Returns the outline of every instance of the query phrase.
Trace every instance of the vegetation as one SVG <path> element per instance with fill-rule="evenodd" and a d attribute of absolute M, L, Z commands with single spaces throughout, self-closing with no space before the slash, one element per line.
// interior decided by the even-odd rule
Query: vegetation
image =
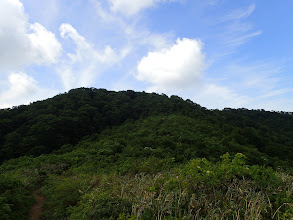
<path fill-rule="evenodd" d="M 0 167 L 0 216 L 4 219 L 27 219 L 29 209 L 33 201 L 32 192 L 36 187 L 46 198 L 43 215 L 43 219 L 117 219 L 121 220 L 134 219 L 293 219 L 293 117 L 291 113 L 241 109 L 207 110 L 189 100 L 185 101 L 176 96 L 168 97 L 164 95 L 141 93 L 131 91 L 109 92 L 105 90 L 80 88 L 41 102 L 37 102 L 30 105 L 0 110 L 0 150 L 2 163 Z"/>

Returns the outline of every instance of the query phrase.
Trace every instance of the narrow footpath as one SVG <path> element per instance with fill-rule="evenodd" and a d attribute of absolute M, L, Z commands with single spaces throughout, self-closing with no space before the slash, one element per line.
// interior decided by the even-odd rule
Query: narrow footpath
<path fill-rule="evenodd" d="M 34 195 L 34 197 L 36 201 L 35 203 L 31 208 L 29 216 L 29 220 L 40 220 L 40 217 L 42 213 L 42 207 L 45 200 L 46 199 L 42 196 L 38 194 L 38 189 L 35 189 L 33 193 Z"/>

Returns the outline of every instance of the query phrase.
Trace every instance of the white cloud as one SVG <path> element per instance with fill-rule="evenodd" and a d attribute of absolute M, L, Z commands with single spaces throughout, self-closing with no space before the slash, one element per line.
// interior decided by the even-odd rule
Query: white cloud
<path fill-rule="evenodd" d="M 170 91 L 174 91 L 182 89 L 196 85 L 199 81 L 205 67 L 205 56 L 202 52 L 202 46 L 200 41 L 193 39 L 182 38 L 182 40 L 178 39 L 174 45 L 169 48 L 166 48 L 160 51 L 154 52 L 149 52 L 147 56 L 142 58 L 137 67 L 137 74 L 135 74 L 136 79 L 149 83 L 153 86 L 149 90 L 161 91 L 163 92 Z"/>
<path fill-rule="evenodd" d="M 223 71 L 230 77 L 237 78 L 237 89 L 249 90 L 247 89 L 254 91 L 255 95 L 274 94 L 274 90 L 275 91 L 279 90 L 281 86 L 280 84 L 282 81 L 280 77 L 282 74 L 282 68 L 281 64 L 275 64 L 272 62 L 269 61 L 265 62 L 259 62 L 251 64 L 251 63 L 240 64 L 235 62 L 235 63 L 230 65 Z"/>
<path fill-rule="evenodd" d="M 60 16 L 64 16 L 64 10 L 61 10 L 62 5 L 63 1 L 57 0 L 45 0 L 41 1 L 37 0 L 18 0 L 21 1 L 24 5 L 26 10 L 29 14 L 31 19 L 35 20 L 42 24 L 42 25 L 46 27 L 50 27 L 54 28 L 56 24 L 60 18 Z M 66 7 L 69 11 L 70 4 L 66 4 Z"/>
<path fill-rule="evenodd" d="M 292 112 L 293 107 L 293 103 L 292 99 L 289 98 L 292 97 L 292 92 L 289 97 L 283 96 L 285 97 L 278 97 L 277 99 L 265 100 L 260 100 L 257 102 L 253 103 L 253 105 L 251 105 L 251 108 L 256 109 L 261 109 L 279 111 L 283 111 Z"/>
<path fill-rule="evenodd" d="M 30 102 L 46 98 L 53 95 L 58 93 L 55 91 L 43 89 L 39 87 L 37 81 L 30 76 L 29 77 L 26 73 L 20 72 L 16 72 L 18 73 L 11 73 L 8 78 L 9 86 L 8 90 L 5 91 L 0 94 L 0 108 L 6 108 L 19 105 L 22 104 L 29 104 Z"/>
<path fill-rule="evenodd" d="M 219 22 L 225 22 L 231 20 L 237 20 L 245 18 L 250 16 L 254 11 L 256 7 L 255 4 L 251 4 L 247 9 L 239 9 L 232 12 L 230 14 L 226 15 L 219 19 Z"/>
<path fill-rule="evenodd" d="M 215 44 L 219 46 L 219 48 L 217 48 L 218 52 L 216 52 L 216 57 L 220 57 L 224 56 L 229 55 L 236 52 L 238 48 L 254 38 L 262 34 L 262 30 L 258 30 L 248 21 L 248 17 L 252 15 L 256 8 L 255 4 L 252 4 L 245 9 L 236 9 L 229 13 L 216 19 L 215 26 L 215 30 L 214 28 L 215 34 L 211 36 L 214 38 Z"/>
<path fill-rule="evenodd" d="M 215 6 L 219 4 L 220 0 L 208 0 L 207 3 L 212 6 Z"/>
<path fill-rule="evenodd" d="M 153 6 L 156 0 L 141 0 L 137 1 L 133 0 L 109 0 L 109 1 L 111 5 L 111 10 L 115 12 L 120 12 L 124 14 L 129 16 L 135 14 L 141 10 L 145 8 Z"/>
<path fill-rule="evenodd" d="M 14 68 L 21 65 L 42 64 L 48 64 L 56 62 L 56 60 L 61 53 L 62 49 L 60 44 L 55 37 L 55 35 L 47 30 L 41 25 L 37 23 L 31 24 L 28 22 L 28 18 L 24 11 L 22 3 L 18 0 L 1 0 L 0 4 L 0 65 L 2 70 L 6 68 Z"/>
<path fill-rule="evenodd" d="M 264 99 L 265 98 L 275 97 L 278 96 L 282 95 L 286 93 L 292 92 L 293 91 L 292 89 L 288 89 L 286 88 L 284 89 L 278 89 L 271 91 L 267 92 L 267 93 L 260 96 L 260 98 Z"/>
<path fill-rule="evenodd" d="M 260 30 L 254 31 L 250 30 L 252 29 L 249 25 L 241 23 L 237 23 L 232 24 L 228 27 L 226 32 L 224 32 L 224 35 L 222 35 L 223 42 L 225 47 L 232 52 L 233 52 L 240 46 L 244 44 L 253 38 L 258 36 L 262 34 L 262 31 Z"/>
<path fill-rule="evenodd" d="M 30 25 L 30 30 L 33 32 L 29 34 L 28 35 L 32 48 L 31 53 L 33 60 L 34 58 L 33 62 L 39 64 L 46 63 L 44 64 L 56 63 L 57 59 L 61 52 L 61 45 L 57 40 L 54 34 L 46 30 L 43 26 L 38 23 L 33 23 L 35 24 Z"/>
<path fill-rule="evenodd" d="M 136 14 L 142 10 L 146 8 L 152 7 L 155 6 L 156 3 L 163 2 L 173 2 L 177 0 L 108 0 L 111 6 L 111 11 L 115 12 L 119 12 L 127 16 L 131 16 Z"/>
<path fill-rule="evenodd" d="M 221 73 L 220 78 L 212 77 L 203 79 L 200 85 L 195 89 L 189 92 L 189 98 L 192 93 L 192 100 L 201 105 L 210 108 L 219 108 L 221 109 L 226 107 L 235 108 L 242 108 L 274 110 L 279 110 L 292 111 L 292 102 L 288 102 L 288 100 L 292 95 L 293 89 L 281 79 L 283 69 L 280 63 L 276 64 L 266 61 L 267 62 L 248 63 L 240 64 L 236 62 L 224 68 L 218 67 L 216 71 Z"/>
<path fill-rule="evenodd" d="M 127 46 L 133 51 L 131 52 L 137 51 L 143 47 L 149 47 L 146 49 L 155 49 L 157 50 L 169 46 L 171 41 L 173 41 L 174 35 L 173 33 L 156 33 L 149 30 L 143 25 L 136 25 L 139 23 L 140 17 L 138 16 L 132 18 L 131 21 L 122 16 L 122 17 L 114 13 L 107 11 L 105 7 L 101 2 L 92 0 L 93 5 L 96 9 L 100 24 L 103 28 L 107 26 L 107 30 L 111 29 L 111 33 L 112 33 L 111 37 L 117 37 L 117 41 L 121 42 L 122 41 L 121 45 L 126 42 Z M 132 4 L 133 2 L 129 0 L 129 4 Z"/>
<path fill-rule="evenodd" d="M 129 28 L 125 34 L 126 37 L 134 49 L 140 47 L 142 47 L 147 46 L 149 50 L 152 49 L 156 50 L 160 50 L 164 48 L 169 47 L 172 45 L 171 41 L 172 43 L 173 34 L 169 33 L 160 33 L 162 34 L 153 33 L 147 30 L 133 28 Z"/>
<path fill-rule="evenodd" d="M 87 86 L 91 85 L 97 76 L 108 67 L 118 62 L 125 57 L 128 53 L 127 49 L 122 50 L 118 55 L 114 49 L 107 45 L 101 50 L 95 49 L 94 46 L 87 42 L 85 38 L 78 33 L 70 24 L 62 24 L 59 29 L 61 34 L 62 38 L 67 39 L 71 39 L 76 46 L 75 53 L 68 53 L 67 55 L 68 59 L 63 61 L 58 67 L 57 70 L 58 74 L 61 76 L 64 86 L 66 90 L 70 89 L 74 87 Z"/>
<path fill-rule="evenodd" d="M 191 99 L 195 102 L 198 103 L 203 106 L 209 108 L 215 108 L 222 109 L 226 107 L 235 108 L 241 108 L 248 105 L 252 100 L 250 97 L 246 96 L 241 96 L 232 90 L 230 88 L 214 84 L 204 84 L 195 91 L 196 95 Z"/>

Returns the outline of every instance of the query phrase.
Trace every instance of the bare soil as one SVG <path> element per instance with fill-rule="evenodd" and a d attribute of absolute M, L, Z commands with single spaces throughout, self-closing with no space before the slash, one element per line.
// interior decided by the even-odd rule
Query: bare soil
<path fill-rule="evenodd" d="M 42 213 L 42 207 L 45 200 L 46 199 L 42 196 L 38 194 L 38 189 L 35 189 L 33 193 L 36 201 L 34 205 L 31 208 L 29 216 L 29 220 L 40 220 L 40 217 Z"/>

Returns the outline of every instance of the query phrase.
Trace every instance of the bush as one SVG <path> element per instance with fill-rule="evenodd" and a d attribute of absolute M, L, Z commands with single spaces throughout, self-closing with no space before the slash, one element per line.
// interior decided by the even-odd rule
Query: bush
<path fill-rule="evenodd" d="M 33 202 L 33 198 L 31 193 L 30 192 L 24 185 L 21 181 L 9 176 L 10 175 L 4 174 L 0 174 L 0 213 L 1 219 L 6 220 L 18 220 L 27 219 L 28 212 L 30 207 Z"/>
<path fill-rule="evenodd" d="M 85 194 L 82 199 L 77 206 L 72 208 L 69 212 L 71 212 L 71 215 L 69 219 L 93 219 L 106 220 L 111 219 L 115 220 L 119 218 L 119 216 L 121 220 L 121 214 L 127 215 L 131 214 L 132 203 L 125 199 L 115 196 L 108 191 L 108 192 L 95 193 Z"/>

